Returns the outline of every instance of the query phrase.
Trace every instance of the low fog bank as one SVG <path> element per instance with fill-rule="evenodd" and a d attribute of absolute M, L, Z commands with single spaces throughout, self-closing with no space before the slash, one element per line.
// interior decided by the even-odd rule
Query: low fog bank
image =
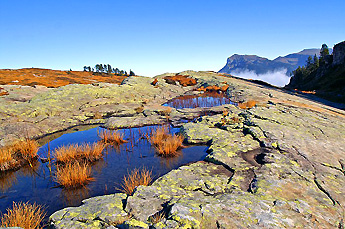
<path fill-rule="evenodd" d="M 231 72 L 230 74 L 238 77 L 247 79 L 260 80 L 276 86 L 282 87 L 289 83 L 290 78 L 287 74 L 287 69 L 282 69 L 272 72 L 271 71 L 264 74 L 257 74 L 253 71 L 248 70 L 237 72 Z"/>

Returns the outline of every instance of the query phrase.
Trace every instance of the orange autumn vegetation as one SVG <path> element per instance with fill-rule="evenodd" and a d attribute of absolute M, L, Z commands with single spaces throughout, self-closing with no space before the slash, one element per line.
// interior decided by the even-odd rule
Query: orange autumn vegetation
<path fill-rule="evenodd" d="M 249 109 L 255 106 L 257 103 L 255 100 L 249 100 L 249 101 L 241 103 L 238 103 L 238 107 L 242 109 Z"/>
<path fill-rule="evenodd" d="M 127 176 L 124 176 L 123 181 L 122 188 L 121 190 L 125 193 L 129 195 L 132 195 L 136 187 L 141 186 L 139 185 L 148 186 L 152 181 L 152 171 L 150 171 L 145 168 L 141 169 L 143 170 L 135 169 L 129 173 L 128 174 Z"/>
<path fill-rule="evenodd" d="M 179 84 L 185 87 L 186 86 L 193 86 L 197 84 L 197 81 L 195 79 L 191 78 L 190 79 L 188 75 L 180 75 L 178 74 L 174 76 L 167 76 L 163 78 L 171 82 L 179 82 Z"/>
<path fill-rule="evenodd" d="M 27 229 L 42 228 L 41 226 L 41 222 L 42 222 L 46 214 L 41 206 L 34 203 L 35 204 L 23 203 L 21 202 L 17 203 L 13 202 L 13 204 L 12 209 L 7 209 L 7 214 L 6 212 L 3 216 L 2 214 L 0 226 L 5 228 L 10 227 L 19 227 Z"/>
<path fill-rule="evenodd" d="M 0 69 L 0 84 L 4 85 L 8 84 L 15 85 L 28 85 L 26 86 L 42 85 L 48 87 L 57 87 L 64 86 L 70 84 L 89 84 L 93 83 L 102 82 L 120 84 L 127 76 L 116 76 L 113 74 L 92 74 L 92 72 L 78 71 L 66 71 L 46 69 L 34 68 L 25 68 L 21 69 Z"/>
<path fill-rule="evenodd" d="M 155 131 L 151 131 L 150 136 L 148 136 L 148 138 L 151 144 L 155 146 L 157 150 L 159 155 L 166 157 L 171 157 L 179 155 L 178 149 L 182 148 L 182 144 L 184 139 L 183 136 L 179 135 L 173 135 L 169 134 L 167 127 L 162 126 L 162 127 L 157 128 Z"/>
<path fill-rule="evenodd" d="M 94 143 L 91 145 L 86 143 L 81 145 L 75 144 L 68 145 L 66 146 L 62 146 L 56 149 L 54 153 L 55 159 L 57 163 L 60 163 L 65 164 L 72 161 L 81 161 L 92 162 L 98 160 L 102 157 L 102 152 L 105 148 L 105 144 L 99 142 L 98 143 Z"/>
<path fill-rule="evenodd" d="M 73 188 L 77 188 L 82 186 L 93 180 L 94 179 L 90 177 L 91 173 L 91 167 L 88 165 L 84 163 L 75 162 L 73 163 L 67 163 L 66 165 L 62 166 L 57 166 L 56 171 L 55 177 L 55 181 L 64 187 L 68 189 Z"/>
<path fill-rule="evenodd" d="M 31 166 L 33 161 L 33 160 L 38 157 L 37 154 L 39 147 L 38 143 L 34 140 L 28 139 L 24 139 L 26 140 L 19 141 L 9 146 L 0 148 L 0 172 L 8 170 L 15 169 L 28 162 Z"/>
<path fill-rule="evenodd" d="M 218 86 L 214 85 L 205 87 L 201 86 L 201 87 L 197 89 L 198 91 L 213 92 L 226 92 L 229 87 L 229 85 L 225 84 L 226 85 L 219 87 L 221 86 Z"/>
<path fill-rule="evenodd" d="M 29 162 L 33 159 L 37 157 L 37 153 L 39 148 L 39 143 L 38 145 L 37 141 L 29 139 L 25 139 L 25 140 L 17 142 L 13 147 L 15 152 L 18 152 L 24 160 L 28 161 Z"/>
<path fill-rule="evenodd" d="M 115 144 L 120 145 L 118 144 L 126 143 L 127 141 L 123 139 L 123 134 L 118 133 L 116 130 L 112 131 L 108 130 L 103 130 L 99 132 L 98 131 L 98 136 L 102 139 L 101 141 L 106 144 Z"/>
<path fill-rule="evenodd" d="M 13 153 L 13 149 L 9 147 L 3 147 L 1 148 L 0 149 L 0 172 L 3 171 L 11 169 L 17 162 L 16 161 L 14 158 Z"/>

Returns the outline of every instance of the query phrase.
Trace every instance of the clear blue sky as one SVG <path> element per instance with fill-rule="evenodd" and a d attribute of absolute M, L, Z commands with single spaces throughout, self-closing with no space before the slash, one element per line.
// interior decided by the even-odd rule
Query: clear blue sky
<path fill-rule="evenodd" d="M 94 65 L 98 63 L 105 63 L 126 70 L 133 69 L 136 74 L 151 76 L 167 72 L 177 72 L 188 69 L 217 71 L 224 66 L 227 57 L 233 54 L 254 54 L 266 57 L 271 59 L 307 48 L 319 48 L 323 42 L 330 47 L 339 42 L 345 40 L 345 0 L 339 0 L 288 0 L 235 0 L 182 0 L 129 0 L 125 1 L 105 0 L 0 0 L 0 68 L 13 68 L 36 67 L 58 69 L 82 70 L 84 65 Z"/>

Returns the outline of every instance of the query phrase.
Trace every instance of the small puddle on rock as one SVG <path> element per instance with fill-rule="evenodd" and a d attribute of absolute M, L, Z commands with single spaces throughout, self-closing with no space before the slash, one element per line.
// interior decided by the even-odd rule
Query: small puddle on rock
<path fill-rule="evenodd" d="M 152 171 L 152 175 L 156 178 L 187 163 L 203 160 L 207 154 L 206 152 L 207 146 L 193 146 L 182 149 L 182 154 L 174 158 L 163 158 L 156 155 L 155 150 L 142 134 L 148 133 L 153 128 L 157 128 L 157 126 L 148 126 L 136 128 L 118 130 L 128 142 L 123 144 L 118 147 L 108 147 L 104 152 L 104 158 L 92 164 L 92 176 L 95 180 L 86 185 L 84 188 L 69 190 L 59 187 L 54 178 L 55 167 L 53 166 L 51 172 L 48 168 L 48 163 L 36 162 L 33 167 L 27 166 L 22 168 L 17 171 L 12 171 L 4 173 L 0 173 L 0 212 L 5 213 L 7 208 L 11 207 L 13 201 L 17 202 L 22 201 L 44 205 L 47 211 L 47 217 L 56 211 L 68 206 L 76 206 L 80 205 L 83 199 L 91 197 L 118 192 L 121 192 L 115 188 L 120 188 L 123 177 L 131 170 L 144 167 Z M 49 143 L 50 150 L 53 154 L 55 148 L 65 145 L 79 143 L 77 144 L 98 142 L 100 139 L 96 133 L 103 128 L 97 127 L 88 130 L 65 134 Z M 48 144 L 44 144 L 40 149 L 38 153 L 43 158 L 47 157 L 48 148 Z M 175 134 L 179 128 L 171 128 L 170 131 Z"/>
<path fill-rule="evenodd" d="M 226 97 L 224 93 L 212 92 L 206 92 L 196 95 L 185 95 L 177 97 L 171 100 L 164 104 L 162 105 L 167 106 L 169 106 L 178 109 L 188 108 L 209 107 L 218 106 L 227 104 L 231 104 L 236 105 L 227 97 Z"/>

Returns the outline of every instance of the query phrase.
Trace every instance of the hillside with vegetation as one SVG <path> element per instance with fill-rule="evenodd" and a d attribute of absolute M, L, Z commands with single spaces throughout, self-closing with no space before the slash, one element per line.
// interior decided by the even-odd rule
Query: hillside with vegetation
<path fill-rule="evenodd" d="M 331 56 L 328 48 L 326 44 L 323 44 L 320 52 L 320 56 L 318 58 L 315 54 L 314 57 L 310 56 L 308 58 L 305 66 L 299 67 L 294 71 L 289 83 L 286 88 L 292 89 L 296 89 L 304 91 L 314 91 L 315 94 L 321 97 L 331 100 L 339 102 L 345 102 L 345 41 L 342 42 L 337 44 L 333 47 L 333 52 Z"/>
<path fill-rule="evenodd" d="M 89 66 L 84 66 L 84 71 L 75 71 L 69 70 L 69 71 L 35 68 L 11 69 L 0 69 L 0 85 L 14 85 L 31 86 L 40 85 L 48 87 L 55 88 L 63 86 L 70 84 L 89 84 L 101 82 L 108 83 L 120 84 L 124 79 L 130 75 L 133 76 L 135 75 L 131 69 L 129 75 L 126 71 L 116 68 L 112 68 L 111 65 L 101 64 L 97 64 L 93 69 Z"/>

